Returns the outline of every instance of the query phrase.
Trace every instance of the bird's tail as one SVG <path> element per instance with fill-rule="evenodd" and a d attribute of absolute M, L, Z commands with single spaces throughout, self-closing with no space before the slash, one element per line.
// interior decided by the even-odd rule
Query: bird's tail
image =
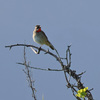
<path fill-rule="evenodd" d="M 48 45 L 53 51 L 55 49 L 53 45 L 48 41 L 46 43 L 47 47 Z"/>

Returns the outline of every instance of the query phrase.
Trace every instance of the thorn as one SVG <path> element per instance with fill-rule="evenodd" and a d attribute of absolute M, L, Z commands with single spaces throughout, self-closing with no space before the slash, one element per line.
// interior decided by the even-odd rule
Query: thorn
<path fill-rule="evenodd" d="M 47 54 L 49 52 L 49 48 L 48 50 L 43 54 Z"/>
<path fill-rule="evenodd" d="M 10 45 L 9 49 L 10 51 L 12 47 Z"/>
<path fill-rule="evenodd" d="M 72 43 L 70 43 L 69 47 L 71 47 Z"/>

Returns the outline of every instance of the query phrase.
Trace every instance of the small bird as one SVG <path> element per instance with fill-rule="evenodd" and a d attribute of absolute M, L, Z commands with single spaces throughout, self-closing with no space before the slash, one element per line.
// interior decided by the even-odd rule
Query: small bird
<path fill-rule="evenodd" d="M 34 42 L 35 42 L 41 45 L 41 46 L 45 44 L 45 45 L 49 46 L 52 50 L 54 50 L 54 46 L 50 43 L 47 37 L 43 31 L 41 30 L 41 26 L 40 25 L 36 25 L 34 30 L 33 33 L 33 38 Z"/>

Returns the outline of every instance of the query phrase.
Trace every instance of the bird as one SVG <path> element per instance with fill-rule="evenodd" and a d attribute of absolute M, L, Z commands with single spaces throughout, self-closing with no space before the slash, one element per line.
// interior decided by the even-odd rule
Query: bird
<path fill-rule="evenodd" d="M 45 45 L 49 46 L 53 51 L 55 49 L 53 45 L 52 45 L 48 39 L 48 38 L 45 33 L 41 30 L 41 26 L 40 25 L 36 25 L 34 30 L 33 33 L 33 37 L 32 35 L 34 42 L 35 42 L 41 45 L 40 47 L 45 44 Z"/>

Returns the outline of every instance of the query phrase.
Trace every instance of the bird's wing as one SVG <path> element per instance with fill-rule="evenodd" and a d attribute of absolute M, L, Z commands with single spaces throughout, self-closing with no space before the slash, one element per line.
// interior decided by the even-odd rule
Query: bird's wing
<path fill-rule="evenodd" d="M 46 38 L 48 42 L 48 38 L 45 33 L 41 30 L 41 31 Z"/>

